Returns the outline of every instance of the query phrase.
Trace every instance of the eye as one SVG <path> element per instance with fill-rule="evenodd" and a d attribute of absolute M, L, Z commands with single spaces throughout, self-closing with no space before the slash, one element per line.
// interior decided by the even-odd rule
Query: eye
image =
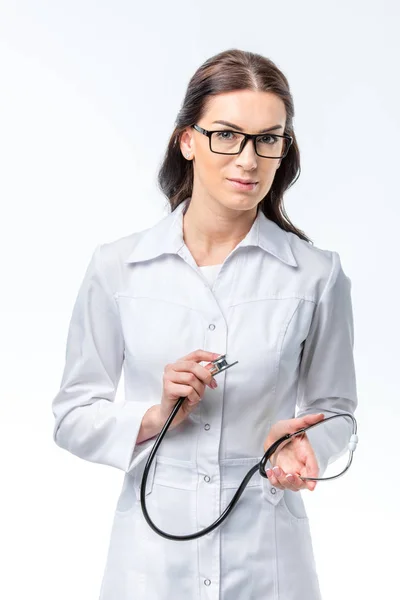
<path fill-rule="evenodd" d="M 226 140 L 230 140 L 234 139 L 235 135 L 236 134 L 232 131 L 226 130 L 222 131 L 220 131 L 216 133 L 216 134 L 219 139 Z M 232 137 L 228 137 L 229 135 L 234 136 Z M 228 135 L 225 135 L 226 134 Z"/>
<path fill-rule="evenodd" d="M 264 143 L 268 145 L 272 145 L 272 144 L 277 142 L 280 139 L 276 136 L 271 134 L 266 134 L 268 135 L 260 136 L 258 139 L 259 142 Z M 268 141 L 268 137 L 270 140 L 272 141 Z"/>

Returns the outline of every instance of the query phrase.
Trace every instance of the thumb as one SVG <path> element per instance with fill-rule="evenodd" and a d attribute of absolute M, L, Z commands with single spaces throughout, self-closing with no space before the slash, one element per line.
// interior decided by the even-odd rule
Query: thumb
<path fill-rule="evenodd" d="M 270 445 L 284 435 L 293 433 L 301 429 L 319 422 L 324 419 L 324 413 L 319 413 L 317 414 L 309 414 L 286 420 L 279 421 L 272 426 L 268 435 L 264 443 L 264 451 Z"/>
<path fill-rule="evenodd" d="M 301 429 L 319 422 L 324 419 L 324 413 L 319 413 L 317 414 L 308 414 L 298 417 L 290 419 L 286 421 L 281 421 L 286 424 L 287 433 L 293 433 Z"/>
<path fill-rule="evenodd" d="M 323 413 L 316 413 L 314 414 L 307 414 L 296 418 L 292 420 L 293 425 L 297 428 L 293 430 L 300 429 L 307 426 L 312 425 L 321 421 L 326 417 Z"/>

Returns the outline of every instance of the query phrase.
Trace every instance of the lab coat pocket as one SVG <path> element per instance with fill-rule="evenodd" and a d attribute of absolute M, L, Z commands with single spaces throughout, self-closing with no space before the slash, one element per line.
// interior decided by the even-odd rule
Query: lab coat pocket
<path fill-rule="evenodd" d="M 153 482 L 154 484 L 183 490 L 189 490 L 193 491 L 197 489 L 197 470 L 196 463 L 191 461 L 185 461 L 160 455 L 156 455 L 153 462 L 154 466 L 153 477 Z M 153 484 L 146 493 L 151 493 L 153 490 Z"/>
<path fill-rule="evenodd" d="M 128 515 L 140 500 L 140 490 L 143 473 L 146 460 L 143 460 L 134 470 L 132 473 L 126 473 L 123 483 L 122 489 L 119 496 L 115 512 L 121 516 Z M 151 493 L 154 479 L 155 463 L 155 458 L 150 466 L 146 486 L 146 496 Z"/>
<path fill-rule="evenodd" d="M 315 600 L 321 600 L 314 556 L 309 519 L 306 513 L 301 493 L 283 489 L 281 500 L 276 507 L 275 517 L 276 531 L 277 562 L 278 572 L 291 575 L 287 577 L 281 577 L 279 583 L 279 590 L 282 598 L 309 598 Z"/>
<path fill-rule="evenodd" d="M 243 458 L 221 459 L 220 464 L 221 490 L 221 511 L 223 511 L 231 500 L 239 487 L 245 476 L 251 468 L 261 460 L 261 457 L 243 457 Z M 237 507 L 240 503 L 240 511 L 244 511 L 249 501 L 251 502 L 250 496 L 255 492 L 253 488 L 255 488 L 259 491 L 261 484 L 260 479 L 260 475 L 256 472 L 249 481 L 239 501 Z"/>
<path fill-rule="evenodd" d="M 238 488 L 244 477 L 253 466 L 261 461 L 262 457 L 244 457 L 242 458 L 228 458 L 220 460 L 221 486 L 222 489 L 229 488 Z M 247 484 L 246 489 L 250 487 L 260 486 L 260 477 L 256 472 Z"/>
<path fill-rule="evenodd" d="M 147 456 L 136 468 L 134 472 L 134 487 L 137 501 L 140 502 L 140 496 L 144 470 L 147 462 Z M 155 472 L 156 470 L 157 456 L 155 456 L 150 466 L 148 473 L 146 484 L 146 490 L 145 495 L 146 497 L 152 493 L 153 489 Z"/>
<path fill-rule="evenodd" d="M 296 492 L 289 490 L 284 490 L 282 501 L 282 506 L 291 518 L 298 520 L 302 520 L 307 521 L 308 519 L 303 499 L 300 491 Z"/>
<path fill-rule="evenodd" d="M 275 508 L 273 504 L 275 496 L 271 495 L 271 503 L 265 501 L 262 490 L 264 481 L 257 469 L 252 476 L 237 503 L 221 528 L 221 597 L 252 598 L 277 598 L 275 592 L 277 585 L 275 531 Z M 230 502 L 249 470 L 261 461 L 262 457 L 254 457 L 238 458 L 222 460 L 220 464 L 221 480 L 221 501 L 220 512 L 222 513 Z M 238 580 L 236 595 L 232 582 Z M 231 581 L 232 573 L 236 574 L 235 579 Z M 242 578 L 243 584 L 239 584 Z"/>
<path fill-rule="evenodd" d="M 198 543 L 197 539 L 178 543 L 164 537 L 155 532 L 145 520 L 139 502 L 138 509 L 138 537 L 142 554 L 143 574 L 143 595 L 138 594 L 138 599 L 152 600 L 158 598 L 192 598 L 194 589 L 198 586 Z M 196 492 L 198 475 L 195 463 L 175 459 L 160 455 L 155 455 L 152 465 L 151 485 L 147 488 L 145 497 L 147 513 L 155 526 L 165 533 L 181 536 L 191 534 L 198 530 L 197 515 L 197 497 Z M 136 589 L 132 594 L 136 599 Z"/>
<path fill-rule="evenodd" d="M 183 461 L 163 456 L 156 455 L 152 464 L 154 468 L 150 484 L 146 489 L 146 507 L 150 517 L 154 524 L 163 530 L 174 535 L 185 535 L 193 532 L 197 528 L 196 513 L 196 495 L 198 475 L 195 463 L 188 461 Z"/>
<path fill-rule="evenodd" d="M 289 490 L 284 490 L 273 486 L 268 479 L 263 478 L 262 488 L 263 486 L 263 497 L 270 503 L 276 506 L 279 505 L 284 513 L 291 518 L 299 521 L 304 520 L 308 520 L 308 518 L 303 500 L 300 493 Z"/>
<path fill-rule="evenodd" d="M 274 505 L 272 506 L 277 506 L 281 501 L 284 494 L 284 491 L 280 489 L 275 487 L 270 483 L 269 479 L 262 477 L 262 491 L 263 497 L 268 503 Z"/>

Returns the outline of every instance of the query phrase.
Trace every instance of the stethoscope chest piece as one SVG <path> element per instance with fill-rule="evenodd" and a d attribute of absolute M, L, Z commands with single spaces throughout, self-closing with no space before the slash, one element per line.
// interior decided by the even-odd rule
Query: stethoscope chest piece
<path fill-rule="evenodd" d="M 226 355 L 223 355 L 213 361 L 211 361 L 214 366 L 210 370 L 213 376 L 214 375 L 219 373 L 233 366 L 239 362 L 240 361 L 236 361 L 230 364 L 227 363 L 226 359 Z"/>

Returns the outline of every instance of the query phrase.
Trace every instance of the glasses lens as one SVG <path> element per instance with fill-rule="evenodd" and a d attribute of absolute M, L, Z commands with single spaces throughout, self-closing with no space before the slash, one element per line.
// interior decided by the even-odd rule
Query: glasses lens
<path fill-rule="evenodd" d="M 235 154 L 239 152 L 241 144 L 244 138 L 244 135 L 239 133 L 226 130 L 226 131 L 213 132 L 211 136 L 211 150 L 218 153 Z M 257 137 L 256 140 L 257 153 L 263 157 L 272 158 L 281 158 L 285 153 L 285 139 L 272 134 L 265 134 Z"/>
<path fill-rule="evenodd" d="M 279 137 L 275 135 L 271 134 L 264 134 L 266 135 L 259 136 L 256 141 L 257 151 L 261 156 L 267 157 L 278 158 L 284 155 L 285 151 L 285 145 L 286 141 L 285 138 Z"/>
<path fill-rule="evenodd" d="M 322 480 L 342 474 L 347 468 L 351 454 L 349 447 L 350 438 L 353 432 L 353 423 L 351 418 L 345 415 L 341 415 L 332 419 L 322 421 L 299 435 L 292 437 L 289 441 L 282 444 L 271 457 L 270 461 L 272 466 L 279 465 L 286 473 L 290 469 L 289 465 L 298 464 L 297 473 L 302 477 L 310 477 Z"/>

